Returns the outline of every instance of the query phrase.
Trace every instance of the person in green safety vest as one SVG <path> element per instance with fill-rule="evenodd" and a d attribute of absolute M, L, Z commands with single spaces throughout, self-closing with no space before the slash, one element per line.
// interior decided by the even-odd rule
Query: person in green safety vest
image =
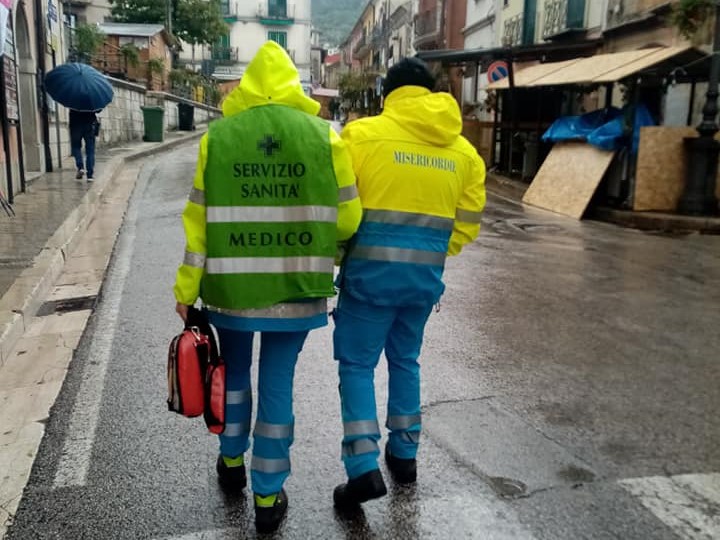
<path fill-rule="evenodd" d="M 338 246 L 351 237 L 358 228 L 362 213 L 349 151 L 328 123 L 317 117 L 321 105 L 304 94 L 297 70 L 285 50 L 274 42 L 266 42 L 249 65 L 240 84 L 223 102 L 223 119 L 212 123 L 201 141 L 196 176 L 183 217 L 187 243 L 184 261 L 178 270 L 174 290 L 178 314 L 186 321 L 189 307 L 200 298 L 210 322 L 216 325 L 227 366 L 226 427 L 221 437 L 217 468 L 221 486 L 234 491 L 247 485 L 244 454 L 249 448 L 252 400 L 250 372 L 254 332 L 261 332 L 258 392 L 258 410 L 255 424 L 251 475 L 257 532 L 266 533 L 276 531 L 287 511 L 288 499 L 282 487 L 290 473 L 290 454 L 294 425 L 292 394 L 295 365 L 309 331 L 327 325 L 327 298 L 334 296 L 333 273 Z"/>

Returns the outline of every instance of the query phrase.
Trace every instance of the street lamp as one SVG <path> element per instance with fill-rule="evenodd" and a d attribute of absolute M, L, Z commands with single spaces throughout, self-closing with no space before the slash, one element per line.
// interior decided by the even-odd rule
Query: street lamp
<path fill-rule="evenodd" d="M 706 102 L 703 111 L 703 120 L 697 128 L 700 137 L 684 139 L 688 162 L 685 191 L 679 203 L 678 209 L 680 213 L 688 215 L 706 215 L 718 213 L 718 201 L 715 194 L 718 171 L 718 160 L 720 153 L 720 144 L 715 140 L 715 136 L 720 130 L 716 120 L 718 113 L 718 85 L 720 81 L 720 0 L 716 0 L 715 5 L 715 27 L 713 49 Z"/>

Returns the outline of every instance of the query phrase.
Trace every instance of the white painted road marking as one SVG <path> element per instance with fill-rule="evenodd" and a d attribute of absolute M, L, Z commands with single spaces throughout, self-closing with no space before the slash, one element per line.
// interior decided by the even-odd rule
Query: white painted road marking
<path fill-rule="evenodd" d="M 669 477 L 653 477 L 623 480 L 618 483 L 639 499 L 643 505 L 668 526 L 681 538 L 689 540 L 717 540 L 720 536 L 720 473 L 692 474 Z"/>
<path fill-rule="evenodd" d="M 129 272 L 135 236 L 135 224 L 137 217 L 137 205 L 131 203 L 126 219 L 127 230 L 119 236 L 111 269 L 102 292 L 102 300 L 97 311 L 97 330 L 93 335 L 89 350 L 88 360 L 85 364 L 80 388 L 77 395 L 58 468 L 54 480 L 54 488 L 81 486 L 86 484 L 99 417 L 105 380 L 118 320 L 119 308 L 125 283 Z M 145 183 L 138 182 L 137 188 L 142 188 Z M 134 175 L 138 173 L 137 169 L 131 169 Z"/>

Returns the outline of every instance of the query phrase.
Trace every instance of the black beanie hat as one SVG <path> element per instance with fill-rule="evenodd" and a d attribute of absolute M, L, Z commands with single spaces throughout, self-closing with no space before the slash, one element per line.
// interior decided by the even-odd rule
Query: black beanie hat
<path fill-rule="evenodd" d="M 430 71 L 426 63 L 418 58 L 411 57 L 403 59 L 388 70 L 387 75 L 384 81 L 383 94 L 385 98 L 393 91 L 403 86 L 417 86 L 424 87 L 432 91 L 436 83 L 435 78 Z"/>

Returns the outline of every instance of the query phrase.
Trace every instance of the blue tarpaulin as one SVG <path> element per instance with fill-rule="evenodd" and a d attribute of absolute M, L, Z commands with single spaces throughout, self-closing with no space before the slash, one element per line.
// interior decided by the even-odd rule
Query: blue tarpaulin
<path fill-rule="evenodd" d="M 625 133 L 626 114 L 627 109 L 608 108 L 595 111 L 579 116 L 563 117 L 554 122 L 542 137 L 543 142 L 580 141 L 586 141 L 592 145 L 608 151 L 617 150 L 628 144 L 629 140 Z M 631 143 L 633 155 L 638 151 L 640 128 L 656 124 L 648 110 L 644 105 L 638 105 L 635 114 L 635 125 Z"/>

